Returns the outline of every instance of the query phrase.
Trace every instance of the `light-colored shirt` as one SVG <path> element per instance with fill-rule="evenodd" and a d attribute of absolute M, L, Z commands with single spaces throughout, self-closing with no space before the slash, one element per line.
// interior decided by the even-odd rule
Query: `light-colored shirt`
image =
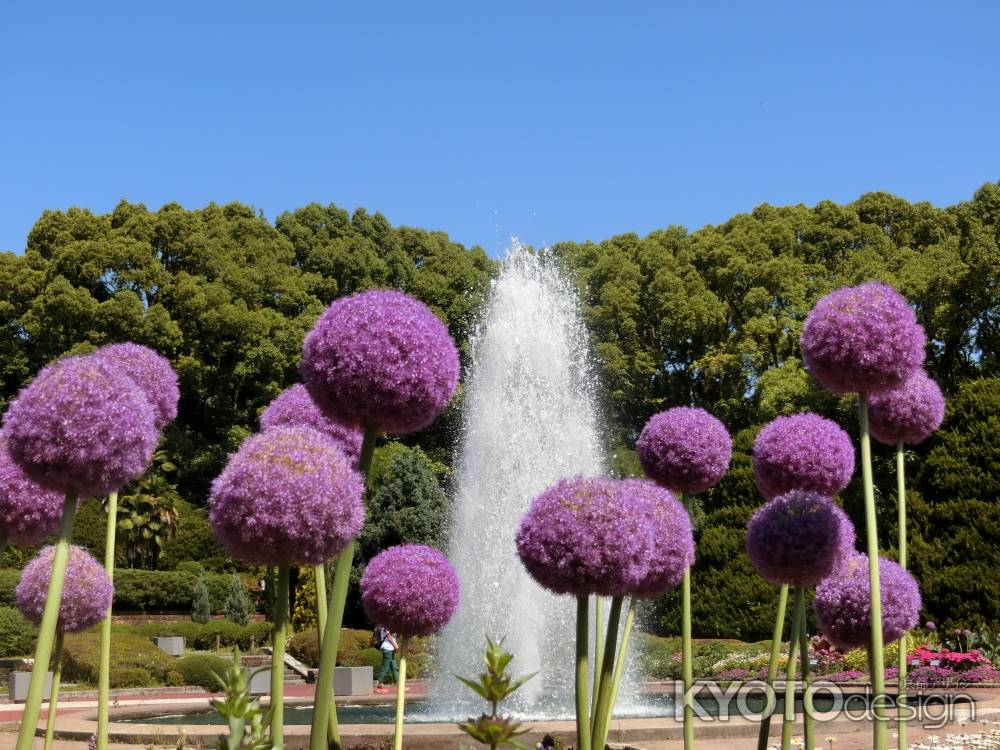
<path fill-rule="evenodd" d="M 386 628 L 381 628 L 381 635 L 382 639 L 381 650 L 384 652 L 393 652 L 395 649 L 390 638 L 390 633 Z"/>

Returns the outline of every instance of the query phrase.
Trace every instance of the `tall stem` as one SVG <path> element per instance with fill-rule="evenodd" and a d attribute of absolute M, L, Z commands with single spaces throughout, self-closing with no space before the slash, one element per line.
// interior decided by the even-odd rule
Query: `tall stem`
<path fill-rule="evenodd" d="M 289 601 L 289 590 L 290 568 L 287 564 L 278 568 L 278 580 L 273 617 L 271 675 L 271 738 L 274 745 L 280 747 L 283 743 L 283 728 L 284 708 L 283 699 L 285 647 Z"/>
<path fill-rule="evenodd" d="M 402 750 L 403 730 L 403 722 L 405 706 L 405 689 L 409 636 L 404 636 L 401 644 L 399 670 L 399 677 L 397 683 L 397 692 L 395 722 L 395 729 L 393 750 Z"/>
<path fill-rule="evenodd" d="M 907 567 L 907 529 L 906 506 L 905 468 L 904 445 L 900 439 L 897 443 L 896 459 L 898 515 L 898 563 L 905 571 Z M 897 724 L 898 748 L 907 748 L 906 691 L 907 661 L 907 638 L 908 634 L 904 632 L 899 642 L 898 653 L 897 697 Z"/>
<path fill-rule="evenodd" d="M 887 735 L 883 657 L 883 636 L 879 568 L 879 553 L 876 512 L 874 495 L 868 413 L 867 394 L 859 394 L 859 412 L 862 473 L 865 507 L 867 549 L 869 568 L 871 624 L 870 650 L 875 668 L 871 677 L 872 682 L 874 714 L 873 731 L 873 750 L 886 750 Z"/>
<path fill-rule="evenodd" d="M 58 702 L 58 695 L 61 679 L 61 666 L 64 635 L 61 631 L 57 633 L 52 659 L 52 678 L 44 744 L 44 750 L 51 750 L 53 742 Z"/>
<path fill-rule="evenodd" d="M 766 682 L 768 695 L 772 693 L 778 670 L 778 663 L 786 614 L 789 584 L 782 584 L 780 587 L 774 627 L 772 632 L 771 647 Z M 757 750 L 767 750 L 767 745 L 772 713 L 761 717 L 759 728 Z"/>
<path fill-rule="evenodd" d="M 355 547 L 355 542 L 351 541 L 337 558 L 327 620 L 323 635 L 316 687 L 314 710 L 310 736 L 310 750 L 326 750 L 328 743 L 331 750 L 342 750 L 333 692 L 334 672 Z M 373 428 L 365 428 L 358 467 L 366 483 L 378 434 Z"/>
<path fill-rule="evenodd" d="M 97 750 L 107 750 L 108 740 L 110 655 L 111 645 L 112 603 L 110 605 L 101 626 L 100 659 L 99 668 L 98 726 L 96 744 Z M 105 553 L 105 573 L 113 585 L 117 519 L 118 492 L 109 493 L 107 505 L 107 513 Z"/>
<path fill-rule="evenodd" d="M 799 616 L 800 628 L 798 633 L 801 664 L 801 678 L 803 686 L 803 721 L 805 750 L 814 750 L 815 745 L 814 736 L 813 708 L 812 697 L 808 681 L 810 669 L 807 630 L 804 595 L 804 591 L 800 589 L 802 596 L 798 598 L 798 604 L 802 610 Z"/>
<path fill-rule="evenodd" d="M 616 661 L 608 711 L 608 728 L 610 724 L 623 676 L 625 662 L 631 633 L 634 623 L 637 607 L 637 599 L 632 596 L 627 612 L 622 639 Z"/>
<path fill-rule="evenodd" d="M 603 655 L 603 660 L 600 666 L 599 696 L 597 702 L 597 714 L 593 721 L 592 748 L 603 750 L 608 732 L 609 721 L 613 708 L 610 703 L 620 620 L 623 601 L 623 597 L 613 597 L 607 624 L 606 640 Z"/>
<path fill-rule="evenodd" d="M 595 594 L 595 620 L 593 688 L 592 688 L 590 721 L 591 725 L 591 732 L 593 732 L 598 708 L 600 669 L 603 662 L 604 636 L 603 618 L 604 604 L 604 597 Z"/>
<path fill-rule="evenodd" d="M 588 610 L 589 596 L 577 596 L 576 646 L 575 692 L 577 733 L 577 744 L 578 750 L 591 750 L 591 723 L 588 715 L 590 708 L 590 701 L 588 695 L 588 662 L 589 640 L 588 636 L 589 618 Z"/>
<path fill-rule="evenodd" d="M 683 725 L 684 750 L 693 750 L 694 744 L 694 726 L 692 689 L 693 685 L 692 663 L 691 604 L 691 576 L 690 567 L 684 570 L 682 583 L 682 677 L 684 694 Z M 689 516 L 691 515 L 690 500 L 686 494 L 682 493 L 682 501 Z"/>
<path fill-rule="evenodd" d="M 16 746 L 16 750 L 31 750 L 35 729 L 39 719 L 44 687 L 53 646 L 70 546 L 77 505 L 77 494 L 71 491 L 66 494 L 60 528 L 59 537 L 53 557 L 51 577 L 37 641 L 31 679 Z"/>
<path fill-rule="evenodd" d="M 314 567 L 316 604 L 317 612 L 317 626 L 318 644 L 321 649 L 328 613 L 328 603 L 326 583 L 326 567 L 324 562 Z"/>
<path fill-rule="evenodd" d="M 782 735 L 782 750 L 789 750 L 791 741 L 795 710 L 796 660 L 796 654 L 802 617 L 804 610 L 804 591 L 802 587 L 796 587 L 793 608 L 793 616 L 791 629 L 789 635 L 788 661 L 786 668 L 785 696 L 783 710 Z"/>

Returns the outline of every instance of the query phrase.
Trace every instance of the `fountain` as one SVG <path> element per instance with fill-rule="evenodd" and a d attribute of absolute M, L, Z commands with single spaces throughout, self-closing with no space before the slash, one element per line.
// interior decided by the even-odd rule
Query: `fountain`
<path fill-rule="evenodd" d="M 512 666 L 515 673 L 539 672 L 506 707 L 517 714 L 535 718 L 573 714 L 572 662 L 575 636 L 574 607 L 539 587 L 528 577 L 517 559 L 513 535 L 532 498 L 560 478 L 577 474 L 596 475 L 603 472 L 604 460 L 594 397 L 594 377 L 588 357 L 587 335 L 578 311 L 576 292 L 559 274 L 556 268 L 515 242 L 492 291 L 473 343 L 472 367 L 467 375 L 463 438 L 458 462 L 450 532 L 449 557 L 459 574 L 463 600 L 455 617 L 438 639 L 435 658 L 438 676 L 430 692 L 428 714 L 453 717 L 477 714 L 480 700 L 452 676 L 478 673 L 486 637 L 506 637 L 506 646 L 516 654 Z"/>

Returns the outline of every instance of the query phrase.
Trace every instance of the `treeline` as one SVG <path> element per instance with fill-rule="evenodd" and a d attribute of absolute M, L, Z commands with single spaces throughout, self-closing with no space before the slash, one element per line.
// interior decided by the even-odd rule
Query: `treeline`
<path fill-rule="evenodd" d="M 705 496 L 699 519 L 699 553 L 695 575 L 695 627 L 703 634 L 764 638 L 772 591 L 754 576 L 743 554 L 743 530 L 750 513 L 762 502 L 753 485 L 748 456 L 756 429 L 778 414 L 813 408 L 855 430 L 850 405 L 815 387 L 801 366 L 798 340 L 801 324 L 817 298 L 834 287 L 876 277 L 891 283 L 913 302 L 931 340 L 928 367 L 952 401 L 943 431 L 910 454 L 914 491 L 913 565 L 923 584 L 927 614 L 940 622 L 1000 618 L 1000 516 L 996 511 L 1000 478 L 998 362 L 1000 347 L 1000 182 L 980 187 L 971 200 L 944 209 L 873 192 L 848 205 L 767 206 L 691 233 L 675 226 L 640 237 L 628 233 L 597 243 L 561 243 L 545 251 L 575 281 L 603 380 L 603 407 L 616 471 L 636 471 L 632 442 L 649 415 L 682 402 L 703 405 L 723 419 L 737 438 L 733 470 L 722 486 Z M 23 255 L 0 254 L 0 408 L 40 366 L 67 351 L 82 351 L 114 340 L 133 339 L 169 355 L 182 380 L 179 417 L 166 433 L 163 446 L 177 470 L 173 481 L 184 499 L 199 506 L 228 452 L 256 427 L 259 411 L 295 379 L 302 337 L 331 298 L 374 286 L 395 286 L 421 299 L 442 316 L 466 357 L 469 337 L 498 265 L 479 247 L 467 249 L 440 233 L 390 225 L 384 216 L 314 204 L 283 214 L 272 224 L 245 205 L 232 204 L 191 211 L 170 203 L 157 211 L 123 201 L 108 215 L 77 209 L 45 212 L 29 234 Z M 452 407 L 432 428 L 407 440 L 445 485 L 458 431 L 461 392 Z M 887 454 L 881 456 L 884 548 L 891 549 L 894 503 Z M 652 607 L 653 626 L 671 629 L 675 606 L 669 597 Z M 854 517 L 861 503 L 854 485 L 841 498 Z"/>

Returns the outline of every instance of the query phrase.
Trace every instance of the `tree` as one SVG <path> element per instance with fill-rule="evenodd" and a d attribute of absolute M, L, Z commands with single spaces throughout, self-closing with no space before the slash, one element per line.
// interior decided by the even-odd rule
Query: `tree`
<path fill-rule="evenodd" d="M 209 622 L 211 618 L 211 608 L 208 588 L 204 576 L 199 576 L 193 591 L 192 600 L 191 618 L 195 623 L 205 624 Z"/>
<path fill-rule="evenodd" d="M 249 606 L 241 578 L 238 574 L 233 574 L 229 590 L 223 608 L 223 613 L 226 619 L 238 625 L 247 625 L 250 619 Z"/>
<path fill-rule="evenodd" d="M 131 566 L 136 568 L 155 569 L 164 547 L 176 534 L 179 513 L 177 504 L 180 499 L 175 486 L 166 476 L 175 472 L 176 468 L 165 451 L 159 450 L 153 456 L 151 468 L 141 477 L 130 485 L 119 499 L 118 516 L 118 528 L 126 532 L 126 556 Z"/>

